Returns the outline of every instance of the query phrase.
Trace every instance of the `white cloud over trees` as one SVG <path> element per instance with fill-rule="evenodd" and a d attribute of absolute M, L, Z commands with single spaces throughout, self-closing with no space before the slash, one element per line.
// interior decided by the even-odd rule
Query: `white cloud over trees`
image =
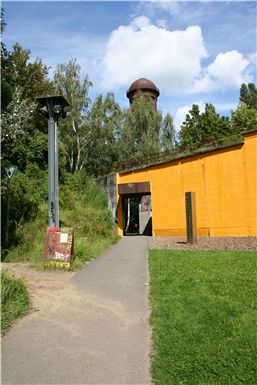
<path fill-rule="evenodd" d="M 205 69 L 204 69 L 202 78 L 196 81 L 193 86 L 191 92 L 205 92 L 218 91 L 236 88 L 240 88 L 240 86 L 243 82 L 247 83 L 252 81 L 252 78 L 245 71 L 250 63 L 242 54 L 235 50 L 224 53 L 219 53 L 216 57 L 214 61 Z"/>
<path fill-rule="evenodd" d="M 103 59 L 102 86 L 109 88 L 126 86 L 139 77 L 150 77 L 162 91 L 169 95 L 188 94 L 226 90 L 239 88 L 241 83 L 253 81 L 248 69 L 251 62 L 248 58 L 236 50 L 220 53 L 216 57 L 211 63 L 204 42 L 202 31 L 199 25 L 189 26 L 183 30 L 168 30 L 164 23 L 155 25 L 146 16 L 138 16 L 128 26 L 121 25 L 111 33 Z"/>

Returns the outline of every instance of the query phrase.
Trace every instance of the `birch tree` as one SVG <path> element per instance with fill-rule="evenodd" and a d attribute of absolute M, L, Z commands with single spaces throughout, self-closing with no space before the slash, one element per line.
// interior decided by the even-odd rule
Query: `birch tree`
<path fill-rule="evenodd" d="M 92 83 L 86 75 L 83 79 L 80 73 L 81 67 L 73 57 L 67 64 L 58 64 L 57 68 L 54 75 L 54 84 L 57 93 L 63 95 L 70 104 L 70 115 L 65 119 L 60 121 L 60 135 L 64 150 L 67 158 L 69 171 L 72 172 L 78 172 L 84 166 L 86 159 L 86 150 L 89 144 L 89 137 L 88 132 L 89 128 L 86 119 L 90 103 L 90 99 L 88 93 Z"/>
<path fill-rule="evenodd" d="M 108 94 L 104 97 L 100 94 L 93 103 L 90 111 L 88 117 L 89 132 L 88 133 L 90 141 L 87 152 L 86 167 L 88 173 L 96 176 L 109 174 L 113 169 L 113 164 L 118 160 L 118 150 L 117 139 L 120 127 L 120 124 L 122 116 L 122 112 L 118 104 L 115 100 L 113 93 L 106 93 Z"/>

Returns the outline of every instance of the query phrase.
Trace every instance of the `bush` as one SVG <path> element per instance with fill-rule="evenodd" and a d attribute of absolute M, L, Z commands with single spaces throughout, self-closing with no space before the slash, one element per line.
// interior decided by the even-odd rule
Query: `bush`
<path fill-rule="evenodd" d="M 111 213 L 108 209 L 107 200 L 104 193 L 101 192 L 93 179 L 87 176 L 83 171 L 75 175 L 67 174 L 62 175 L 62 183 L 60 186 L 60 227 L 74 228 L 75 232 L 75 257 L 74 269 L 79 268 L 86 261 L 96 257 L 100 254 L 110 245 L 115 242 L 118 238 L 115 233 Z M 36 216 L 20 224 L 16 230 L 16 237 L 19 241 L 19 243 L 9 248 L 5 260 L 6 262 L 21 261 L 29 261 L 36 265 L 42 265 L 43 261 L 44 247 L 44 241 L 48 220 L 48 210 L 47 203 L 45 202 L 38 206 Z"/>
<path fill-rule="evenodd" d="M 80 173 L 71 175 L 72 174 L 66 174 L 65 183 L 60 189 L 60 210 L 65 209 L 65 214 L 63 211 L 62 219 L 62 226 L 71 226 L 78 230 L 81 235 L 93 237 L 109 236 L 113 231 L 112 215 L 108 208 L 107 200 L 105 194 L 99 189 L 94 180 L 86 175 L 82 170 Z"/>
<path fill-rule="evenodd" d="M 40 203 L 47 199 L 47 172 L 39 169 L 37 165 L 33 164 L 26 169 L 25 173 L 18 172 L 12 178 L 9 185 L 10 190 L 9 211 L 9 238 L 7 243 L 5 237 L 7 226 L 7 203 L 8 185 L 6 179 L 2 180 L 1 200 L 2 210 L 2 243 L 3 249 L 12 247 L 18 244 L 21 240 L 18 235 L 18 229 L 23 223 L 33 218 L 35 218 L 38 213 Z"/>

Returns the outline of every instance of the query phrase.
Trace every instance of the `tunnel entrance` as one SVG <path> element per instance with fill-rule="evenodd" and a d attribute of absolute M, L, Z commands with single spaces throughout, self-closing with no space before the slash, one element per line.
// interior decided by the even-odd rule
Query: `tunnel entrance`
<path fill-rule="evenodd" d="M 122 217 L 123 235 L 145 235 L 152 236 L 152 206 L 151 201 L 150 182 L 144 182 L 142 183 L 138 183 L 122 184 L 118 185 L 118 191 L 122 199 Z"/>
<path fill-rule="evenodd" d="M 137 195 L 135 196 L 127 197 L 123 197 L 122 201 L 123 213 L 123 231 L 124 235 L 147 235 L 152 236 L 152 220 L 151 199 L 151 195 Z"/>

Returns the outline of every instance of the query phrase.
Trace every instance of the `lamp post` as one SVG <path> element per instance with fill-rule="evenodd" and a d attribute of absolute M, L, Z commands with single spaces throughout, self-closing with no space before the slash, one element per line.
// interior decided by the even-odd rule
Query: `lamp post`
<path fill-rule="evenodd" d="M 6 194 L 7 192 L 6 207 L 6 222 L 5 237 L 5 241 L 7 245 L 9 241 L 9 223 L 10 205 L 10 194 L 11 184 L 10 186 L 11 179 L 15 174 L 17 170 L 17 166 L 14 166 L 12 165 L 6 168 L 7 178 L 7 189 Z"/>
<path fill-rule="evenodd" d="M 67 116 L 67 112 L 65 111 L 65 107 L 70 106 L 66 99 L 62 96 L 48 96 L 46 97 L 40 97 L 36 99 L 41 106 L 40 110 L 48 119 L 48 207 L 49 227 L 59 227 L 59 186 L 58 179 L 59 181 L 58 162 L 58 120 L 60 116 L 64 118 Z"/>

